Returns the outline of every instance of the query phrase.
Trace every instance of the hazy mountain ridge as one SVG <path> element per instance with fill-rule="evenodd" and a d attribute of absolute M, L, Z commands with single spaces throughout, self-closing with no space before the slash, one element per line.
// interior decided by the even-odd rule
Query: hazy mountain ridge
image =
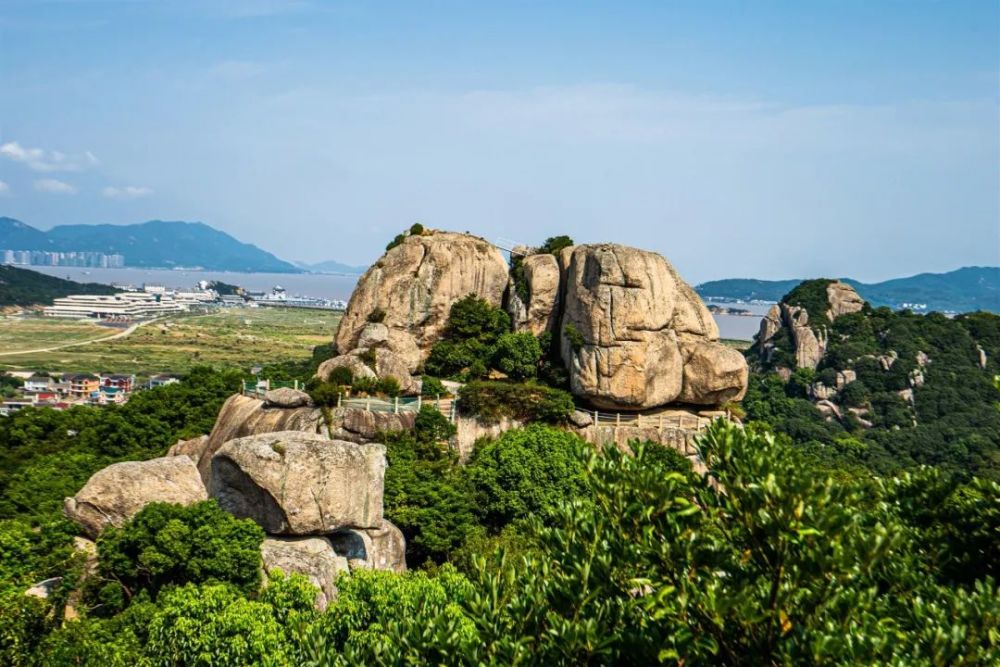
<path fill-rule="evenodd" d="M 900 308 L 905 304 L 925 304 L 927 310 L 966 312 L 978 310 L 1000 312 L 1000 267 L 964 267 L 947 273 L 923 273 L 912 276 L 868 284 L 848 278 L 840 279 L 853 286 L 864 299 L 876 306 Z M 803 280 L 786 280 L 724 279 L 700 284 L 695 288 L 701 296 L 739 300 L 778 301 Z"/>
<path fill-rule="evenodd" d="M 329 260 L 316 263 L 294 262 L 297 267 L 313 273 L 325 273 L 355 275 L 361 275 L 367 270 L 367 266 L 355 266 L 349 265 L 333 260 Z"/>
<path fill-rule="evenodd" d="M 227 234 L 201 222 L 164 221 L 156 220 L 131 225 L 87 225 L 79 224 L 58 226 L 44 232 L 12 218 L 0 218 L 0 248 L 16 250 L 38 250 L 62 252 L 85 251 L 123 254 L 129 267 L 159 267 L 196 266 L 213 270 L 256 272 L 296 273 L 302 270 L 251 244 L 242 242 Z"/>

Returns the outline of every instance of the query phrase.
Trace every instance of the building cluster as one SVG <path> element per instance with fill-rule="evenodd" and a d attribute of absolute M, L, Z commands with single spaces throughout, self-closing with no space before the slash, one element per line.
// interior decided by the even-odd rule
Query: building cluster
<path fill-rule="evenodd" d="M 151 388 L 179 382 L 177 378 L 167 375 L 157 375 L 152 377 L 140 387 L 136 382 L 136 377 L 130 374 L 52 373 L 12 372 L 8 374 L 23 379 L 23 385 L 14 397 L 4 399 L 0 406 L 0 416 L 5 416 L 24 407 L 48 407 L 61 410 L 77 405 L 108 405 L 125 403 L 133 392 L 140 388 Z"/>
<path fill-rule="evenodd" d="M 13 265 L 30 266 L 75 267 L 100 268 L 125 268 L 125 259 L 123 255 L 81 251 L 71 252 L 16 250 L 0 250 L 0 263 Z"/>
<path fill-rule="evenodd" d="M 345 310 L 348 304 L 342 300 L 331 299 L 294 295 L 289 295 L 283 287 L 279 285 L 274 287 L 270 293 L 247 291 L 246 296 L 259 306 L 271 306 L 291 308 L 305 308 L 331 310 Z"/>
<path fill-rule="evenodd" d="M 196 307 L 209 305 L 218 299 L 218 295 L 210 290 L 175 291 L 156 285 L 146 285 L 142 291 L 125 291 L 110 295 L 73 295 L 55 299 L 52 305 L 44 308 L 43 312 L 46 317 L 71 318 L 94 318 L 109 321 L 129 321 L 188 311 Z"/>

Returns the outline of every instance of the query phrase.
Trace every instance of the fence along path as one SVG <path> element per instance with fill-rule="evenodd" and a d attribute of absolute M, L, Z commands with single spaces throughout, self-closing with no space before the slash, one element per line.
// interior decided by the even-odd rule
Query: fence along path
<path fill-rule="evenodd" d="M 600 426 L 660 429 L 699 430 L 707 425 L 711 421 L 711 417 L 674 410 L 641 413 L 631 412 L 607 412 L 578 408 L 582 412 L 590 416 L 594 424 Z M 424 404 L 435 408 L 454 422 L 457 416 L 458 398 L 399 397 L 386 399 L 374 397 L 355 397 L 347 398 L 340 396 L 336 407 L 348 407 L 372 412 L 397 413 L 418 412 Z M 261 399 L 268 390 L 284 387 L 300 390 L 304 385 L 297 381 L 279 381 L 261 380 L 255 384 L 243 381 L 243 395 Z"/>

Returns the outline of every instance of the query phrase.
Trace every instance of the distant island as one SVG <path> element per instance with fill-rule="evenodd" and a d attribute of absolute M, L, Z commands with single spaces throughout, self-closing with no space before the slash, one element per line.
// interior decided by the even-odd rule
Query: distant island
<path fill-rule="evenodd" d="M 87 225 L 81 224 L 57 226 L 48 231 L 42 231 L 15 219 L 0 216 L 0 250 L 63 252 L 91 252 L 124 255 L 124 266 L 144 268 L 200 267 L 207 270 L 278 273 L 301 273 L 302 269 L 251 244 L 241 242 L 230 235 L 199 222 L 161 221 L 157 220 L 127 225 Z"/>
<path fill-rule="evenodd" d="M 113 286 L 95 283 L 80 283 L 43 274 L 35 271 L 0 265 L 0 307 L 17 306 L 28 306 L 42 304 L 51 304 L 54 299 L 74 294 L 112 294 L 117 291 Z"/>
<path fill-rule="evenodd" d="M 979 310 L 1000 313 L 1000 267 L 965 267 L 946 273 L 924 273 L 909 277 L 868 284 L 848 278 L 839 279 L 853 286 L 863 298 L 875 306 L 888 306 L 894 309 L 910 309 L 916 312 L 940 311 L 951 312 L 967 312 Z M 727 279 L 702 283 L 695 288 L 704 299 L 777 302 L 800 283 L 803 279 L 778 280 Z"/>
<path fill-rule="evenodd" d="M 311 273 L 326 274 L 361 275 L 367 270 L 368 266 L 352 266 L 331 260 L 311 264 L 302 262 L 295 262 L 295 265 L 304 270 Z"/>

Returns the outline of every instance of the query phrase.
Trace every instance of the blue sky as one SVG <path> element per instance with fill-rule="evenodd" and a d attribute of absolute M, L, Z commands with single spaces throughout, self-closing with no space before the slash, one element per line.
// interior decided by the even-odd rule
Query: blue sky
<path fill-rule="evenodd" d="M 565 232 L 579 241 L 615 241 L 662 251 L 691 282 L 733 276 L 771 278 L 845 275 L 867 280 L 1000 262 L 1000 11 L 997 2 L 371 2 L 0 0 L 0 212 L 43 228 L 65 223 L 127 223 L 153 219 L 201 220 L 289 259 L 368 264 L 391 237 L 413 222 L 527 243 Z"/>

